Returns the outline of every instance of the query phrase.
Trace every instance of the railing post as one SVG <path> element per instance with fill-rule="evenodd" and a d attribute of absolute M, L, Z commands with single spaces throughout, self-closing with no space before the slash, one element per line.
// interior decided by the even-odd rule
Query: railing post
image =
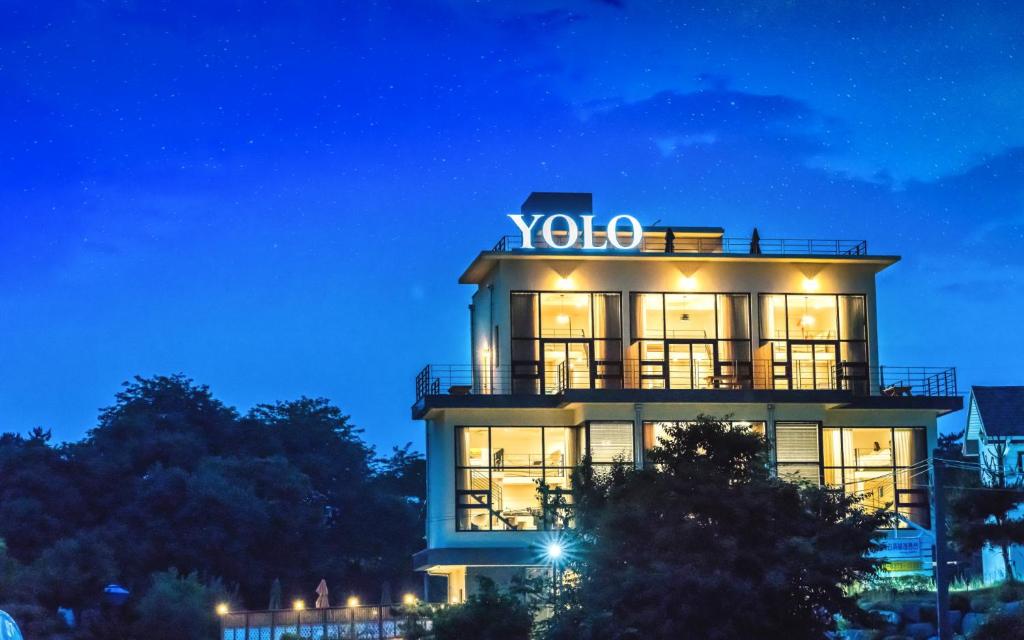
<path fill-rule="evenodd" d="M 383 603 L 378 608 L 378 636 L 379 640 L 384 640 L 385 636 L 384 635 L 383 612 Z"/>
<path fill-rule="evenodd" d="M 276 611 L 271 611 L 271 630 L 270 634 L 271 640 L 276 640 Z"/>
<path fill-rule="evenodd" d="M 250 615 L 248 611 L 245 614 L 245 640 L 250 640 Z"/>
<path fill-rule="evenodd" d="M 328 635 L 327 626 L 327 609 L 321 609 L 322 636 L 323 640 L 327 640 Z"/>

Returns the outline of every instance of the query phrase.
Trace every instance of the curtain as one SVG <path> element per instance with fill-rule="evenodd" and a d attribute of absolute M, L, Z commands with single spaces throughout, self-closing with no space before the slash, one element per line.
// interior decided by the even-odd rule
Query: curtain
<path fill-rule="evenodd" d="M 842 429 L 842 441 L 845 467 L 852 467 L 856 466 L 854 436 L 852 429 Z"/>
<path fill-rule="evenodd" d="M 918 439 L 914 437 L 916 429 L 898 429 L 895 429 L 894 439 L 895 455 L 896 467 L 908 467 L 925 458 L 924 451 L 920 450 Z"/>
<path fill-rule="evenodd" d="M 862 296 L 846 295 L 839 295 L 839 305 L 840 339 L 847 340 L 866 340 L 866 324 L 865 301 Z"/>
<path fill-rule="evenodd" d="M 842 430 L 837 428 L 827 428 L 822 430 L 823 436 L 823 465 L 827 467 L 842 467 Z"/>

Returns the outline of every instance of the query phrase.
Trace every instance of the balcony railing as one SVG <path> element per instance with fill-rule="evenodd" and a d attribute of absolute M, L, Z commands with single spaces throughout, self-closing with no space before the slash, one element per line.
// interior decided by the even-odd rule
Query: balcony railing
<path fill-rule="evenodd" d="M 416 616 L 402 607 L 384 605 L 378 606 L 334 607 L 304 610 L 279 610 L 230 612 L 221 616 L 221 640 L 249 640 L 253 638 L 276 640 L 287 632 L 303 638 L 350 640 L 386 640 L 404 638 L 417 626 L 425 630 L 430 629 L 430 621 Z"/>
<path fill-rule="evenodd" d="M 533 363 L 494 367 L 470 365 L 427 365 L 416 377 L 416 401 L 431 396 L 509 395 L 557 395 L 576 389 L 689 390 L 843 390 L 861 396 L 904 397 L 952 397 L 958 395 L 955 367 L 923 367 L 867 366 L 862 363 L 816 364 L 799 361 L 788 364 L 764 360 L 715 362 L 695 360 L 682 363 L 670 361 L 626 360 L 622 361 L 602 361 L 579 365 L 560 363 L 544 366 Z"/>
<path fill-rule="evenodd" d="M 803 255 L 861 256 L 867 254 L 867 240 L 811 239 L 761 239 L 755 242 L 748 238 L 700 237 L 682 237 L 670 238 L 660 233 L 655 235 L 645 235 L 635 252 L 644 253 L 689 254 L 730 254 L 796 256 Z M 508 235 L 499 239 L 491 251 L 504 253 L 522 249 L 522 236 Z M 550 247 L 540 235 L 532 239 L 533 249 L 583 250 L 581 237 L 572 247 Z M 601 244 L 605 240 L 599 236 L 594 242 Z M 630 243 L 629 238 L 624 238 L 623 243 Z"/>

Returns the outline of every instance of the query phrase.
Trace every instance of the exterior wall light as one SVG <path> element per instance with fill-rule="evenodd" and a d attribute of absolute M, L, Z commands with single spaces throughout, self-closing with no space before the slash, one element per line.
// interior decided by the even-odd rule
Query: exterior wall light
<path fill-rule="evenodd" d="M 350 596 L 347 600 L 347 606 L 351 608 L 358 607 L 360 603 L 358 596 Z"/>
<path fill-rule="evenodd" d="M 215 611 L 218 616 L 224 616 L 228 614 L 230 610 L 229 609 L 229 605 L 226 603 L 220 603 L 216 605 Z"/>
<path fill-rule="evenodd" d="M 571 278 L 567 277 L 560 277 L 557 281 L 557 288 L 561 290 L 570 290 L 573 288 L 573 284 Z"/>
<path fill-rule="evenodd" d="M 686 290 L 691 290 L 695 289 L 696 285 L 696 280 L 695 276 L 689 275 L 681 275 L 679 279 L 679 288 Z"/>
<path fill-rule="evenodd" d="M 293 601 L 293 610 L 300 611 L 305 609 L 305 603 L 302 599 L 297 599 Z"/>
<path fill-rule="evenodd" d="M 813 292 L 819 290 L 819 285 L 818 281 L 814 278 L 809 278 L 805 277 L 803 283 L 803 289 L 808 292 Z"/>

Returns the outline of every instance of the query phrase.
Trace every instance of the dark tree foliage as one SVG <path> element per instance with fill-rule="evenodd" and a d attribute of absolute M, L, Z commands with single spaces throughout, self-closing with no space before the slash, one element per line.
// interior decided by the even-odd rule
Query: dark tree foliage
<path fill-rule="evenodd" d="M 873 547 L 877 529 L 891 522 L 886 513 L 859 511 L 852 498 L 815 487 L 803 487 L 772 478 L 766 468 L 767 440 L 749 430 L 703 416 L 689 427 L 671 429 L 663 444 L 648 455 L 650 465 L 639 471 L 623 467 L 599 477 L 585 466 L 577 481 L 577 530 L 566 534 L 571 555 L 561 605 L 548 635 L 552 638 L 609 639 L 613 638 L 716 639 L 755 638 L 820 639 L 833 622 L 833 613 L 856 614 L 854 602 L 844 594 L 843 587 L 873 574 L 878 562 L 864 556 Z"/>
<path fill-rule="evenodd" d="M 438 610 L 433 617 L 432 633 L 428 636 L 434 640 L 465 640 L 471 638 L 482 640 L 529 640 L 533 622 L 533 610 L 513 594 L 500 592 L 491 579 L 480 577 L 478 593 L 468 597 L 464 603 Z"/>
<path fill-rule="evenodd" d="M 137 378 L 117 394 L 115 404 L 101 412 L 97 427 L 78 443 L 53 447 L 48 432 L 0 436 L 0 539 L 5 542 L 0 558 L 0 609 L 17 603 L 55 611 L 59 605 L 90 612 L 95 628 L 103 628 L 100 595 L 105 584 L 118 581 L 133 592 L 127 628 L 143 629 L 145 617 L 160 609 L 162 600 L 178 600 L 177 607 L 202 602 L 203 610 L 192 613 L 209 620 L 208 596 L 222 584 L 232 589 L 235 606 L 264 607 L 274 579 L 279 579 L 286 603 L 296 596 L 311 599 L 319 579 L 326 578 L 333 593 L 358 593 L 371 602 L 389 581 L 398 593 L 418 585 L 408 558 L 422 547 L 423 458 L 405 447 L 384 458 L 379 458 L 339 409 L 323 399 L 308 398 L 259 406 L 243 417 L 214 398 L 208 389 L 180 376 Z"/>

